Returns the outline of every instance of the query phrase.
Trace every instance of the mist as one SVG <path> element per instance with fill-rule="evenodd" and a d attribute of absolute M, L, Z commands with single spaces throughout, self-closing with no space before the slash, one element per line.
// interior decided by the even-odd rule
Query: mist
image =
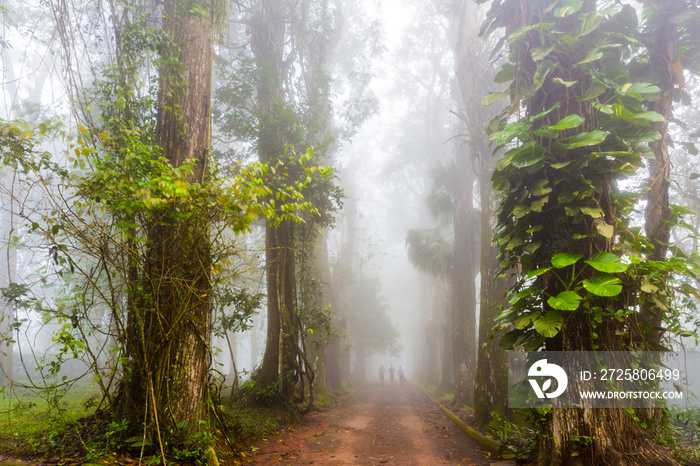
<path fill-rule="evenodd" d="M 85 0 L 30 2 L 7 0 L 2 3 L 0 138 L 0 291 L 0 407 L 9 424 L 28 423 L 36 430 L 19 436 L 18 455 L 27 455 L 50 413 L 55 432 L 76 431 L 84 446 L 64 453 L 77 459 L 112 450 L 176 462 L 240 454 L 272 432 L 254 429 L 240 418 L 262 419 L 267 412 L 323 415 L 344 417 L 342 409 L 369 410 L 370 403 L 408 417 L 393 419 L 401 427 L 428 421 L 428 408 L 409 414 L 407 405 L 433 402 L 467 424 L 474 440 L 495 455 L 543 464 L 568 464 L 563 458 L 581 457 L 583 465 L 622 461 L 623 452 L 635 451 L 642 464 L 672 464 L 699 459 L 698 448 L 683 440 L 697 434 L 696 383 L 691 369 L 675 360 L 664 380 L 621 379 L 617 392 L 673 388 L 685 399 L 640 405 L 537 404 L 553 385 L 581 393 L 589 389 L 574 374 L 597 373 L 576 361 L 540 384 L 522 367 L 514 371 L 509 357 L 518 352 L 529 364 L 551 352 L 692 354 L 698 344 L 698 162 L 697 65 L 699 10 L 696 2 L 558 1 L 268 0 L 106 3 Z M 62 456 L 63 450 L 45 444 L 37 454 Z M 546 410 L 536 422 L 522 413 L 531 408 Z M 81 440 L 94 427 L 99 447 Z M 390 368 L 401 369 L 407 380 L 395 380 Z M 661 448 L 658 438 L 668 438 L 675 450 Z M 379 420 L 354 420 L 363 430 Z M 478 464 L 488 459 L 460 452 Z"/>

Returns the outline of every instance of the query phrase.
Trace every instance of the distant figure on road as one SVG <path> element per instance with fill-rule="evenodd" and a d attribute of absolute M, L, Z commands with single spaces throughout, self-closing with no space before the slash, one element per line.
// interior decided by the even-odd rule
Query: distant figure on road
<path fill-rule="evenodd" d="M 390 365 L 389 372 L 391 384 L 393 384 L 395 370 L 393 367 L 393 365 Z"/>
<path fill-rule="evenodd" d="M 398 373 L 399 380 L 401 385 L 403 385 L 405 381 L 405 375 L 403 370 L 401 366 L 399 366 Z"/>
<path fill-rule="evenodd" d="M 384 365 L 382 365 L 379 370 L 379 374 L 380 382 L 383 386 L 384 380 L 384 378 L 385 370 L 383 366 Z M 393 375 L 392 373 L 392 377 L 393 379 Z"/>

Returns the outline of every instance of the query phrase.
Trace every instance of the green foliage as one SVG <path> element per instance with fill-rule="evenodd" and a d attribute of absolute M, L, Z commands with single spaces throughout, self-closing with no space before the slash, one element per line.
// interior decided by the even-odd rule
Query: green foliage
<path fill-rule="evenodd" d="M 221 295 L 219 305 L 221 308 L 221 317 L 219 323 L 223 332 L 240 332 L 249 330 L 252 326 L 251 321 L 261 306 L 264 295 L 261 293 L 252 294 L 244 288 L 233 289 L 218 293 Z M 232 313 L 226 313 L 227 307 L 232 307 Z"/>
<path fill-rule="evenodd" d="M 149 242 L 148 229 L 160 221 L 165 211 L 184 225 L 194 224 L 201 219 L 208 219 L 212 241 L 211 279 L 216 290 L 224 295 L 217 301 L 237 305 L 238 312 L 223 323 L 232 329 L 245 327 L 251 314 L 261 298 L 240 292 L 228 295 L 225 287 L 215 287 L 229 278 L 228 268 L 238 251 L 231 243 L 235 236 L 250 231 L 252 222 L 262 217 L 274 225 L 284 220 L 303 222 L 301 214 L 317 215 L 317 211 L 302 193 L 314 178 L 330 176 L 330 169 L 308 166 L 312 151 L 298 157 L 290 150 L 286 158 L 273 165 L 257 163 L 239 167 L 234 176 L 224 176 L 213 166 L 211 178 L 199 184 L 188 181 L 194 162 L 189 160 L 176 168 L 160 155 L 160 149 L 152 143 L 153 135 L 115 117 L 108 128 L 79 128 L 77 140 L 68 141 L 69 148 L 62 161 L 56 161 L 48 154 L 35 151 L 45 126 L 34 128 L 12 122 L 1 122 L 3 160 L 28 178 L 41 180 L 33 185 L 49 194 L 57 185 L 71 196 L 51 195 L 43 199 L 52 207 L 31 218 L 27 229 L 52 245 L 52 256 L 60 279 L 52 302 L 29 294 L 27 289 L 10 287 L 3 291 L 23 307 L 36 310 L 60 326 L 53 338 L 57 351 L 39 360 L 39 368 L 48 382 L 44 391 L 52 406 L 59 408 L 61 399 L 70 386 L 69 379 L 55 380 L 68 359 L 87 359 L 106 400 L 108 411 L 113 409 L 111 387 L 116 371 L 105 368 L 100 348 L 85 346 L 95 330 L 94 315 L 106 311 L 114 324 L 109 330 L 120 344 L 127 338 L 125 296 L 133 303 L 138 301 L 146 312 L 158 311 L 152 306 L 142 274 L 134 278 L 132 270 L 141 271 Z M 118 346 L 108 357 L 125 364 L 122 346 Z M 105 447 L 90 446 L 88 450 L 96 454 L 120 436 L 105 436 Z M 176 454 L 200 456 L 202 452 L 187 448 Z M 46 170 L 54 175 L 50 179 L 40 176 Z"/>
<path fill-rule="evenodd" d="M 663 263 L 642 259 L 650 253 L 651 243 L 629 222 L 642 192 L 620 193 L 617 181 L 634 176 L 652 152 L 648 144 L 662 137 L 651 124 L 664 118 L 649 109 L 660 93 L 640 40 L 636 15 L 632 6 L 611 4 L 594 11 L 581 12 L 582 1 L 559 2 L 544 0 L 532 3 L 526 23 L 503 40 L 508 46 L 507 58 L 498 75 L 499 82 L 511 83 L 506 93 L 511 102 L 490 124 L 490 138 L 496 145 L 496 151 L 504 150 L 493 176 L 494 187 L 501 191 L 497 231 L 494 237 L 500 248 L 501 275 L 522 271 L 509 294 L 510 306 L 499 316 L 500 324 L 515 324 L 501 342 L 507 348 L 522 345 L 527 349 L 537 349 L 548 338 L 555 337 L 573 314 L 586 313 L 594 348 L 598 347 L 596 328 L 604 321 L 617 326 L 618 336 L 626 335 L 626 345 L 650 348 L 634 314 L 648 302 L 663 308 L 665 328 L 678 335 L 683 308 L 679 295 L 695 294 L 682 284 L 697 276 L 696 258 L 672 258 Z M 481 32 L 487 34 L 510 23 L 517 1 L 498 0 L 493 3 Z M 506 96 L 501 93 L 485 98 L 484 105 L 491 104 Z"/>
<path fill-rule="evenodd" d="M 693 407 L 682 409 L 671 405 L 668 410 L 668 421 L 664 426 L 664 443 L 673 449 L 675 455 L 682 463 L 689 464 L 696 462 L 700 459 L 700 411 L 697 407 Z"/>
<path fill-rule="evenodd" d="M 536 431 L 527 422 L 516 423 L 494 411 L 491 414 L 491 421 L 486 427 L 488 435 L 507 447 L 508 452 L 503 455 L 504 458 L 509 457 L 515 457 L 521 459 L 532 459 L 537 447 L 536 438 Z"/>
<path fill-rule="evenodd" d="M 249 379 L 241 388 L 241 392 L 245 398 L 250 400 L 258 406 L 267 407 L 282 407 L 290 410 L 293 406 L 289 399 L 281 392 L 279 380 L 275 383 L 262 386 L 256 383 L 257 378 L 254 372 Z"/>

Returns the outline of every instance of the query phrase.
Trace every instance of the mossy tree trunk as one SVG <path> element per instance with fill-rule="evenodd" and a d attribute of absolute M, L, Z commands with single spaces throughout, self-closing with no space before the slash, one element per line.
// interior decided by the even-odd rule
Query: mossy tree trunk
<path fill-rule="evenodd" d="M 283 55 L 287 16 L 287 2 L 283 0 L 262 0 L 251 21 L 251 49 L 257 62 L 258 70 L 257 95 L 258 125 L 258 152 L 260 161 L 273 164 L 283 157 L 285 149 L 282 116 L 285 105 L 283 82 Z M 283 341 L 293 337 L 293 329 L 295 286 L 294 278 L 293 225 L 290 220 L 285 220 L 276 228 L 272 225 L 266 225 L 267 337 L 263 361 L 257 382 L 263 387 L 279 383 L 282 391 L 289 391 L 291 380 L 279 379 L 284 374 L 289 375 L 292 366 L 281 359 L 286 346 Z"/>
<path fill-rule="evenodd" d="M 505 303 L 504 297 L 508 287 L 508 281 L 504 278 L 495 278 L 499 268 L 498 247 L 491 242 L 495 228 L 494 216 L 495 210 L 493 203 L 495 193 L 490 182 L 494 158 L 482 152 L 479 164 L 480 170 L 479 176 L 481 208 L 480 216 L 481 236 L 481 257 L 480 266 L 481 270 L 479 327 L 474 411 L 475 423 L 481 427 L 490 423 L 492 411 L 502 417 L 506 414 L 507 406 L 508 368 L 507 352 L 498 344 L 503 331 L 499 331 L 494 334 L 492 330 L 502 307 Z"/>
<path fill-rule="evenodd" d="M 131 284 L 131 295 L 125 352 L 129 359 L 116 406 L 133 428 L 143 425 L 148 439 L 155 443 L 156 430 L 167 433 L 186 425 L 199 429 L 197 421 L 207 418 L 208 376 L 210 367 L 211 291 L 210 271 L 211 259 L 208 213 L 201 209 L 183 209 L 181 203 L 172 203 L 155 211 L 153 222 L 147 228 L 148 233 L 145 262 L 139 281 Z M 191 4 L 176 0 L 167 0 L 163 7 L 163 44 L 156 134 L 164 155 L 175 168 L 188 161 L 194 161 L 191 173 L 185 174 L 181 182 L 191 186 L 207 182 L 209 174 L 211 133 L 210 112 L 214 28 L 224 9 L 224 2 L 205 2 L 198 5 L 200 12 L 194 13 Z"/>
<path fill-rule="evenodd" d="M 624 266 L 615 271 L 586 267 L 594 256 L 613 258 L 640 243 L 638 237 L 620 225 L 627 225 L 634 204 L 624 202 L 624 193 L 617 192 L 616 180 L 634 172 L 641 163 L 626 164 L 615 157 L 600 157 L 611 152 L 628 155 L 631 161 L 640 158 L 638 127 L 649 123 L 628 124 L 616 111 L 607 112 L 606 104 L 636 114 L 647 110 L 642 98 L 631 98 L 623 91 L 634 84 L 648 87 L 620 57 L 620 52 L 607 53 L 619 33 L 632 34 L 628 29 L 637 25 L 637 15 L 633 7 L 601 11 L 596 0 L 584 0 L 569 9 L 554 10 L 555 3 L 547 0 L 518 0 L 495 3 L 489 14 L 490 28 L 505 27 L 511 41 L 509 61 L 502 69 L 510 84 L 511 103 L 500 116 L 499 129 L 522 127 L 510 138 L 494 131 L 491 136 L 512 151 L 500 158 L 493 184 L 502 192 L 498 218 L 502 268 L 519 267 L 521 275 L 514 291 L 532 292 L 531 297 L 513 299 L 504 322 L 515 323 L 507 335 L 511 348 L 518 343 L 533 351 L 542 347 L 549 351 L 625 351 L 648 348 L 648 333 L 639 335 L 639 279 Z M 654 438 L 655 425 L 644 426 L 622 408 L 553 409 L 546 417 L 538 444 L 537 465 L 674 465 L 678 462 Z M 587 285 L 600 278 L 620 286 L 608 294 Z M 555 298 L 562 293 L 578 293 L 574 305 L 561 306 Z M 525 116 L 509 125 L 506 118 L 525 107 Z M 555 264 L 555 256 L 573 258 L 571 264 Z M 538 325 L 555 322 L 557 329 L 551 333 Z M 576 390 L 580 381 L 571 378 L 569 390 Z M 573 45 L 559 38 L 575 37 Z M 553 26 L 544 33 L 544 24 Z M 625 50 L 624 41 L 616 45 Z"/>
<path fill-rule="evenodd" d="M 672 115 L 673 101 L 676 80 L 684 80 L 680 60 L 676 61 L 675 52 L 679 24 L 672 18 L 683 11 L 684 2 L 677 0 L 667 1 L 660 15 L 650 50 L 651 54 L 650 61 L 655 72 L 659 74 L 658 86 L 661 90 L 660 99 L 651 103 L 650 108 L 664 117 L 664 121 L 652 123 L 652 126 L 661 134 L 661 138 L 649 144 L 654 153 L 654 158 L 649 161 L 649 190 L 647 194 L 647 204 L 645 214 L 645 232 L 653 246 L 649 259 L 657 261 L 665 261 L 670 237 L 671 208 L 669 198 L 671 163 L 668 145 L 669 136 L 668 131 L 669 121 Z M 644 328 L 650 333 L 652 342 L 656 345 L 660 344 L 663 311 L 655 302 L 646 303 L 644 310 L 645 318 Z"/>
<path fill-rule="evenodd" d="M 473 170 L 466 150 L 457 148 L 456 165 L 459 178 L 456 183 L 454 221 L 454 245 L 452 279 L 451 327 L 454 400 L 456 404 L 472 403 L 474 391 L 474 375 L 476 367 L 476 287 L 474 271 L 476 250 L 473 225 L 475 209 L 473 207 Z"/>
<path fill-rule="evenodd" d="M 458 0 L 453 3 L 451 19 L 456 33 L 454 49 L 456 75 L 459 92 L 461 111 L 466 124 L 467 141 L 463 142 L 468 149 L 470 164 L 462 170 L 478 171 L 480 218 L 480 233 L 474 236 L 470 249 L 480 250 L 479 267 L 481 273 L 478 345 L 474 345 L 476 353 L 473 367 L 474 377 L 473 401 L 476 421 L 479 425 L 488 424 L 492 410 L 503 414 L 505 410 L 507 379 L 507 362 L 506 353 L 490 335 L 499 311 L 498 307 L 506 288 L 503 281 L 493 281 L 499 262 L 497 258 L 498 249 L 491 241 L 493 234 L 493 204 L 494 193 L 490 180 L 496 158 L 490 155 L 489 142 L 484 129 L 495 113 L 481 104 L 482 98 L 494 87 L 488 78 L 491 73 L 491 64 L 480 47 L 475 24 L 476 7 L 472 1 Z M 464 178 L 467 173 L 459 172 Z"/>

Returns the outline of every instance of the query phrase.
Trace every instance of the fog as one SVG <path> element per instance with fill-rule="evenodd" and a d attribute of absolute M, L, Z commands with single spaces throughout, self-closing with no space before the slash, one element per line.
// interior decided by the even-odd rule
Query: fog
<path fill-rule="evenodd" d="M 697 340 L 697 279 L 698 171 L 697 56 L 663 58 L 657 49 L 655 14 L 639 3 L 553 2 L 542 12 L 551 22 L 522 17 L 512 24 L 504 2 L 389 0 L 332 0 L 209 2 L 206 9 L 189 11 L 191 24 L 170 22 L 170 1 L 103 5 L 90 0 L 2 2 L 0 140 L 3 145 L 0 286 L 2 290 L 0 387 L 55 392 L 88 385 L 118 407 L 128 389 L 167 393 L 171 377 L 163 367 L 187 367 L 205 385 L 242 398 L 279 397 L 311 409 L 314 388 L 334 394 L 379 381 L 380 368 L 402 368 L 410 382 L 454 395 L 456 405 L 471 405 L 481 428 L 506 412 L 507 351 L 694 350 Z M 550 34 L 543 24 L 563 28 L 593 16 L 593 25 Z M 671 63 L 664 82 L 644 66 L 665 61 Z M 693 22 L 676 30 L 688 42 Z M 657 194 L 652 179 L 671 181 Z M 671 25 L 699 16 L 675 17 Z"/>

